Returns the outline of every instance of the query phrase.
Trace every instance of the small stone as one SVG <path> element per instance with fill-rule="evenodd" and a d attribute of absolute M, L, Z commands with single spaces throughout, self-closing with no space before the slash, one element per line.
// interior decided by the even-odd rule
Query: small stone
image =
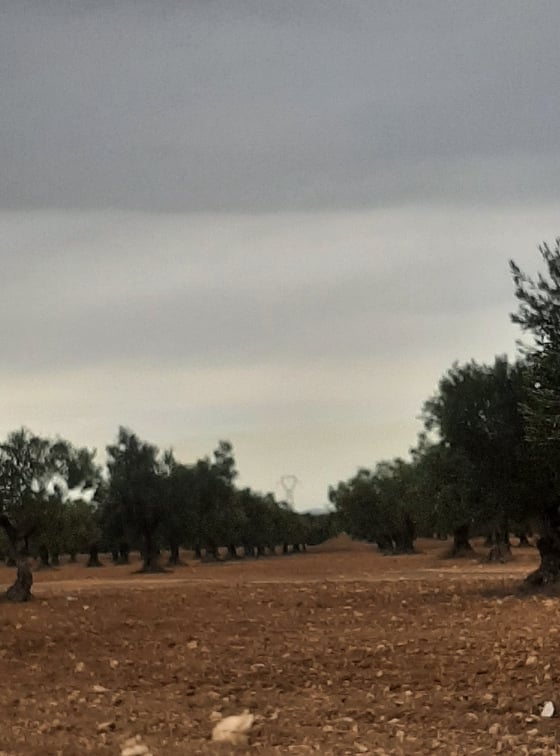
<path fill-rule="evenodd" d="M 254 723 L 255 717 L 246 710 L 240 715 L 230 716 L 220 720 L 213 729 L 212 734 L 212 741 L 227 742 L 233 745 L 247 745 L 248 741 L 248 733 Z"/>
<path fill-rule="evenodd" d="M 536 666 L 538 662 L 538 658 L 536 655 L 532 654 L 526 657 L 525 666 Z"/>
<path fill-rule="evenodd" d="M 110 721 L 104 722 L 97 725 L 97 731 L 101 733 L 110 731 L 115 729 L 115 724 L 114 719 Z"/>
<path fill-rule="evenodd" d="M 124 742 L 121 752 L 121 756 L 152 756 L 152 755 L 147 746 L 143 744 L 140 736 L 136 736 L 128 739 Z"/>
<path fill-rule="evenodd" d="M 109 689 L 101 685 L 97 684 L 95 684 L 92 689 L 94 693 L 104 693 L 109 692 Z"/>
<path fill-rule="evenodd" d="M 75 666 L 75 672 L 79 673 L 84 671 L 85 667 L 85 666 L 84 662 L 78 662 Z"/>
<path fill-rule="evenodd" d="M 150 752 L 147 746 L 141 743 L 139 743 L 134 745 L 123 748 L 121 752 L 121 756 L 150 756 Z"/>
<path fill-rule="evenodd" d="M 496 723 L 494 723 L 489 727 L 488 731 L 490 735 L 495 736 L 499 735 L 501 728 L 500 724 Z"/>
<path fill-rule="evenodd" d="M 541 717 L 550 718 L 554 716 L 556 711 L 554 703 L 551 701 L 546 701 L 543 706 L 541 712 Z"/>

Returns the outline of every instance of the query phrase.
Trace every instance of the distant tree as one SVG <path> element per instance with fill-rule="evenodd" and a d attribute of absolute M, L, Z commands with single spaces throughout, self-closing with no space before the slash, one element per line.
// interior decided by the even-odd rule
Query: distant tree
<path fill-rule="evenodd" d="M 416 458 L 416 472 L 417 494 L 416 519 L 421 522 L 423 531 L 431 536 L 446 537 L 450 532 L 453 536 L 453 543 L 449 556 L 453 558 L 471 556 L 474 552 L 469 539 L 475 529 L 481 522 L 481 513 L 480 494 L 476 472 L 467 457 L 462 451 L 452 448 L 444 442 L 430 443 L 424 438 L 417 449 L 412 452 Z"/>
<path fill-rule="evenodd" d="M 54 549 L 57 557 L 61 547 L 61 538 L 64 503 L 71 491 L 81 491 L 92 487 L 99 470 L 94 463 L 95 452 L 82 448 L 75 448 L 69 442 L 59 439 L 53 441 L 33 434 L 23 428 L 10 434 L 0 446 L 0 503 L 1 523 L 9 542 L 12 559 L 18 561 L 18 573 L 23 575 L 29 568 L 25 559 L 30 554 L 32 538 L 37 544 L 42 563 L 49 565 L 49 548 Z M 15 591 L 13 597 L 19 592 Z"/>
<path fill-rule="evenodd" d="M 385 553 L 413 553 L 416 534 L 416 525 L 414 519 L 414 510 L 417 496 L 414 478 L 414 465 L 399 458 L 390 462 L 380 462 L 373 471 L 362 467 L 355 476 L 349 480 L 329 489 L 329 498 L 335 506 L 340 525 L 350 536 L 377 543 L 380 550 Z"/>
<path fill-rule="evenodd" d="M 140 440 L 134 433 L 122 427 L 118 431 L 117 443 L 107 447 L 109 479 L 106 510 L 112 510 L 112 515 L 123 524 L 123 530 L 142 542 L 143 572 L 158 572 L 163 571 L 159 561 L 159 537 L 168 513 L 168 500 L 165 494 L 164 475 L 168 472 L 156 446 Z"/>
<path fill-rule="evenodd" d="M 305 540 L 308 545 L 319 545 L 330 539 L 339 535 L 339 531 L 338 522 L 334 512 L 329 512 L 323 514 L 305 513 L 300 515 L 305 528 Z"/>
<path fill-rule="evenodd" d="M 443 446 L 448 448 L 452 455 L 441 459 L 442 463 L 460 465 L 461 469 L 473 476 L 469 497 L 462 496 L 461 501 L 471 508 L 470 516 L 465 517 L 465 522 L 486 523 L 492 536 L 491 558 L 503 560 L 510 556 L 509 533 L 512 520 L 519 515 L 524 490 L 521 472 L 526 454 L 524 422 L 520 406 L 524 396 L 524 380 L 523 365 L 510 365 L 506 357 L 497 357 L 491 367 L 471 362 L 463 365 L 455 364 L 440 381 L 438 393 L 424 404 L 424 421 L 428 431 L 436 431 Z M 469 471 L 465 470 L 465 459 L 468 463 Z M 461 486 L 464 495 L 468 488 Z"/>
<path fill-rule="evenodd" d="M 75 561 L 77 554 L 88 551 L 92 543 L 98 542 L 99 534 L 95 505 L 93 502 L 82 499 L 78 499 L 66 502 L 63 515 L 63 528 L 62 537 L 65 550 L 70 556 L 71 561 Z"/>
<path fill-rule="evenodd" d="M 193 467 L 176 462 L 173 455 L 169 455 L 167 461 L 169 473 L 165 480 L 165 494 L 167 498 L 167 514 L 162 526 L 164 539 L 169 548 L 169 563 L 174 566 L 180 565 L 180 547 L 192 542 L 192 537 L 196 530 L 195 516 L 196 512 L 196 473 Z"/>

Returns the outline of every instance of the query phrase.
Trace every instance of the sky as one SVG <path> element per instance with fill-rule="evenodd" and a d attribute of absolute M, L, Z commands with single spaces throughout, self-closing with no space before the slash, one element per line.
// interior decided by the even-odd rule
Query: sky
<path fill-rule="evenodd" d="M 0 4 L 0 232 L 0 437 L 23 425 L 40 434 L 61 436 L 103 452 L 122 424 L 188 463 L 211 453 L 220 438 L 233 442 L 242 485 L 282 495 L 281 476 L 296 475 L 295 506 L 303 510 L 326 505 L 328 487 L 381 460 L 406 455 L 421 429 L 420 409 L 453 361 L 491 361 L 496 354 L 515 356 L 518 333 L 508 317 L 516 308 L 508 259 L 533 272 L 539 265 L 538 245 L 560 235 L 560 70 L 557 40 L 560 6 L 557 0 L 468 0 L 158 0 L 22 0 Z"/>

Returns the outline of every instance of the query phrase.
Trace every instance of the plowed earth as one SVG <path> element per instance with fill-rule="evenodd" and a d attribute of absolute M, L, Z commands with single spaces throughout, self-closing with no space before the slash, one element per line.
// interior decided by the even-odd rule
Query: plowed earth
<path fill-rule="evenodd" d="M 202 566 L 192 561 L 166 575 L 151 577 L 131 574 L 136 565 L 88 570 L 81 563 L 35 574 L 34 600 L 26 605 L 0 604 L 0 750 L 7 754 L 119 754 L 125 737 L 139 734 L 154 756 L 239 753 L 402 754 L 517 754 L 560 753 L 560 718 L 541 719 L 538 708 L 546 699 L 560 703 L 560 599 L 516 595 L 521 578 L 537 563 L 536 549 L 514 549 L 515 561 L 497 568 L 472 560 L 451 562 L 440 559 L 446 545 L 436 541 L 419 542 L 420 554 L 406 557 L 382 557 L 372 547 L 343 538 L 301 555 Z M 209 739 L 215 718 L 246 710 L 258 715 L 247 748 L 212 744 Z M 13 571 L 0 568 L 0 586 L 13 581 Z"/>

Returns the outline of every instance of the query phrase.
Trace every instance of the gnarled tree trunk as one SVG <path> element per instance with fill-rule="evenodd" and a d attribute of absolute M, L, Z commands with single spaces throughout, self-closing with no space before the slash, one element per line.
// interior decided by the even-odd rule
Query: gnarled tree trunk
<path fill-rule="evenodd" d="M 18 545 L 19 535 L 17 530 L 6 515 L 0 515 L 0 526 L 4 529 L 7 539 L 10 556 L 17 565 L 17 570 L 16 579 L 13 585 L 8 588 L 6 592 L 6 599 L 12 602 L 24 602 L 28 601 L 32 598 L 31 589 L 33 582 L 33 576 L 25 553 L 22 552 L 18 553 Z"/>
<path fill-rule="evenodd" d="M 473 557 L 474 551 L 469 540 L 469 524 L 463 524 L 463 525 L 456 527 L 453 532 L 453 543 L 449 555 L 452 558 Z"/>
<path fill-rule="evenodd" d="M 141 573 L 162 573 L 166 571 L 164 567 L 161 566 L 159 550 L 156 543 L 151 530 L 146 530 L 144 533 L 144 549 L 142 554 L 143 560 L 143 564 L 140 570 Z"/>
<path fill-rule="evenodd" d="M 122 565 L 129 564 L 129 560 L 130 548 L 128 542 L 122 541 L 119 544 L 119 552 L 118 563 Z"/>
<path fill-rule="evenodd" d="M 512 558 L 511 548 L 509 538 L 509 530 L 507 521 L 506 520 L 501 528 L 494 528 L 491 534 L 491 547 L 487 557 L 487 561 L 494 562 L 504 563 L 511 560 Z"/>
<path fill-rule="evenodd" d="M 38 552 L 39 558 L 39 562 L 38 569 L 50 569 L 51 567 L 49 551 L 45 544 L 40 544 Z"/>
<path fill-rule="evenodd" d="M 180 552 L 179 545 L 175 543 L 171 543 L 169 553 L 168 564 L 172 566 L 180 566 L 184 564 L 180 557 Z"/>
<path fill-rule="evenodd" d="M 89 557 L 86 565 L 88 568 L 95 567 L 103 567 L 103 565 L 99 559 L 99 552 L 97 544 L 91 544 L 89 550 Z"/>
<path fill-rule="evenodd" d="M 543 586 L 559 582 L 560 580 L 560 540 L 557 535 L 550 533 L 539 538 L 537 542 L 537 547 L 540 553 L 541 563 L 538 569 L 528 575 L 525 580 L 526 584 L 533 586 Z"/>
<path fill-rule="evenodd" d="M 32 597 L 31 590 L 33 582 L 33 576 L 28 562 L 25 556 L 21 555 L 17 561 L 17 573 L 16 580 L 13 585 L 8 588 L 6 592 L 6 597 L 9 601 L 19 603 L 29 601 Z"/>

